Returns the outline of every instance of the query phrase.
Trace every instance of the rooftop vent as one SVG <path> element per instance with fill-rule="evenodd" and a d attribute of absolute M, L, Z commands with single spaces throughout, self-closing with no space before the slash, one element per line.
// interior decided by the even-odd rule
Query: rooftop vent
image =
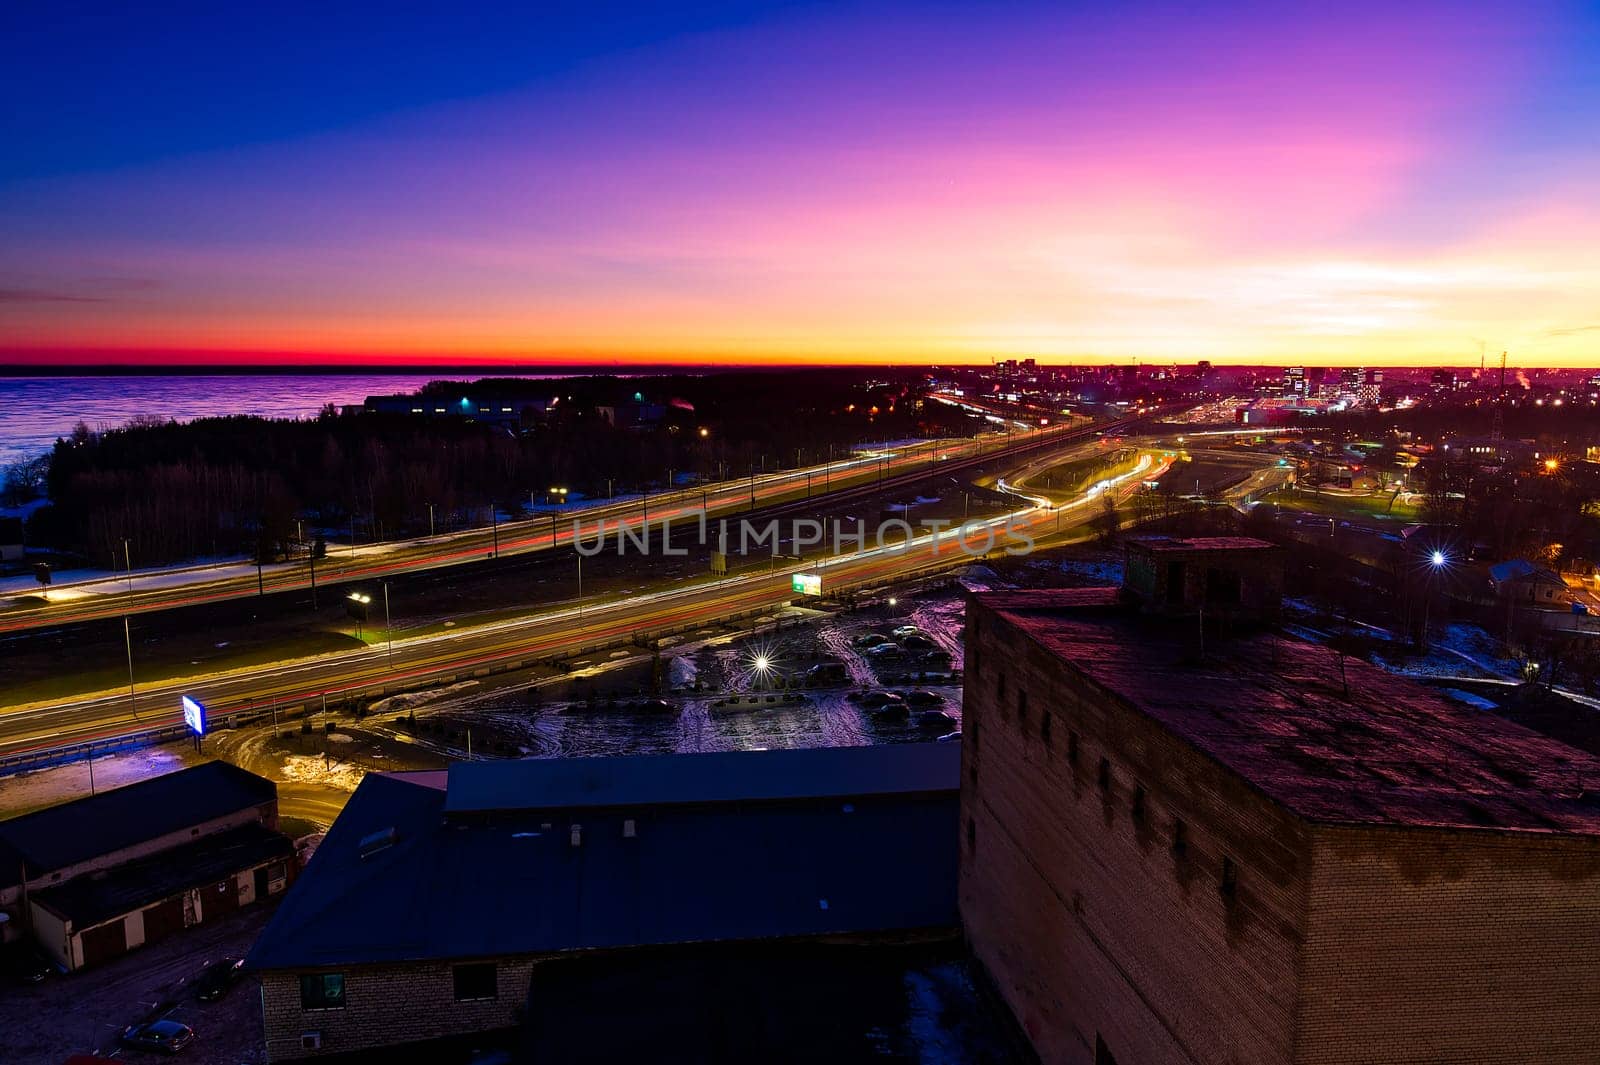
<path fill-rule="evenodd" d="M 397 831 L 395 827 L 391 826 L 364 836 L 359 842 L 358 847 L 361 860 L 365 860 L 387 849 L 395 844 L 397 840 Z"/>

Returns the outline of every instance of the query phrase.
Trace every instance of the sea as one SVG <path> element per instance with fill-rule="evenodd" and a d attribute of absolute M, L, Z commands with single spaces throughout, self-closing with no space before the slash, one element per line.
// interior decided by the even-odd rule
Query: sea
<path fill-rule="evenodd" d="M 369 395 L 410 392 L 433 380 L 448 379 L 449 374 L 277 374 L 0 377 L 0 467 L 50 451 L 58 437 L 69 435 L 80 420 L 96 431 L 124 425 L 136 416 L 151 415 L 183 421 L 204 417 L 242 414 L 284 418 L 311 417 L 328 404 L 359 404 Z M 466 373 L 467 380 L 483 374 Z"/>

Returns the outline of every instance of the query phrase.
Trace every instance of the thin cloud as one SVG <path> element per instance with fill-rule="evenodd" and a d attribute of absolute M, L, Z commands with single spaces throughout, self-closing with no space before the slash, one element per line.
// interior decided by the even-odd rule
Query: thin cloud
<path fill-rule="evenodd" d="M 42 289 L 0 289 L 0 303 L 94 303 L 107 302 L 106 297 L 89 296 L 66 292 Z"/>

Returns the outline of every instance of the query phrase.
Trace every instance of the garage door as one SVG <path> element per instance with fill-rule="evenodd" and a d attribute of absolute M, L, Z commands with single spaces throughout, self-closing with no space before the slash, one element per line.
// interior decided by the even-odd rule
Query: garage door
<path fill-rule="evenodd" d="M 209 921 L 237 910 L 239 906 L 236 880 L 230 876 L 229 878 L 204 889 L 202 893 L 202 920 Z"/>
<path fill-rule="evenodd" d="M 90 966 L 125 953 L 126 949 L 126 937 L 124 920 L 120 919 L 109 924 L 85 931 L 81 936 L 81 940 L 85 965 Z"/>
<path fill-rule="evenodd" d="M 143 914 L 146 945 L 156 943 L 184 927 L 183 896 L 175 896 L 166 901 L 144 909 Z"/>

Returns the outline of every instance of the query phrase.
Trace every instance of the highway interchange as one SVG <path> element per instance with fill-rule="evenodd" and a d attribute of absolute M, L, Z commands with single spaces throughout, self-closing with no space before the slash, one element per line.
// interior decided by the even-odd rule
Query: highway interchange
<path fill-rule="evenodd" d="M 132 699 L 127 689 L 85 694 L 62 701 L 16 705 L 0 709 L 0 756 L 24 756 L 166 730 L 181 724 L 180 697 L 187 693 L 209 707 L 214 722 L 315 709 L 327 700 L 369 697 L 525 667 L 591 649 L 695 631 L 718 622 L 768 612 L 796 598 L 790 580 L 797 567 L 820 576 L 824 594 L 875 586 L 972 561 L 990 552 L 1021 549 L 1026 541 L 1069 535 L 1093 518 L 1099 490 L 1126 495 L 1165 470 L 1171 459 L 1153 452 L 1141 455 L 1137 468 L 1061 506 L 1020 495 L 1015 510 L 998 517 L 881 546 L 869 537 L 859 549 L 821 553 L 779 570 L 717 578 L 608 602 L 542 608 L 523 617 L 346 652 L 139 686 Z M 1020 434 L 1006 447 L 986 439 L 918 446 L 854 460 L 839 483 L 840 463 L 826 474 L 831 498 L 853 491 L 877 491 L 878 484 L 924 476 L 931 463 L 950 469 L 1003 455 L 1025 465 L 1036 451 L 1079 447 L 1125 425 L 1121 422 Z M 549 550 L 552 524 L 547 519 L 414 543 L 367 555 L 319 580 L 343 580 L 448 565 L 455 559 L 480 557 L 490 536 L 498 536 L 500 552 Z M 256 594 L 254 573 L 210 582 L 158 584 L 120 601 L 110 595 L 66 601 L 73 619 L 161 609 L 207 599 Z M 700 513 L 699 490 L 663 500 L 629 501 L 593 508 L 555 528 L 555 544 L 570 550 L 574 535 L 588 543 L 600 522 L 639 529 L 673 519 L 686 522 Z M 761 517 L 784 510 L 785 500 L 806 499 L 805 479 L 817 472 L 800 470 L 753 480 Z M 707 487 L 707 510 L 712 518 L 751 506 L 752 480 Z M 273 573 L 269 590 L 296 588 L 306 577 L 296 567 Z"/>

